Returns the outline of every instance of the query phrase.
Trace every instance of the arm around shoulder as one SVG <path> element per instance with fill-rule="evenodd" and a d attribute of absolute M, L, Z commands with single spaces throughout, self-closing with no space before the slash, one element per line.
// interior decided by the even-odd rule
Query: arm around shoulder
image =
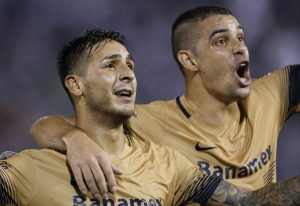
<path fill-rule="evenodd" d="M 61 150 L 66 150 L 66 146 L 64 141 L 63 139 L 68 133 L 83 132 L 75 127 L 75 120 L 73 116 L 46 116 L 37 120 L 31 127 L 29 132 L 31 136 L 35 139 L 38 144 L 43 147 Z"/>

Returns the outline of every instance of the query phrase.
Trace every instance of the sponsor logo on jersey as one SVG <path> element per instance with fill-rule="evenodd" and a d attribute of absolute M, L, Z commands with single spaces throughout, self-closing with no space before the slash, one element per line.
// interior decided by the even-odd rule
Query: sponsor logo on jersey
<path fill-rule="evenodd" d="M 223 177 L 225 179 L 229 179 L 240 178 L 252 175 L 253 174 L 260 170 L 261 170 L 270 162 L 272 153 L 271 148 L 270 144 L 266 149 L 265 151 L 261 152 L 259 156 L 258 157 L 253 159 L 245 165 L 241 167 L 228 166 L 220 165 L 210 165 L 212 164 L 206 161 L 198 161 L 199 170 L 200 170 L 204 171 L 210 175 L 214 175 Z"/>
<path fill-rule="evenodd" d="M 210 150 L 215 148 L 217 147 L 202 147 L 198 144 L 200 143 L 198 141 L 195 146 L 195 150 L 199 151 L 203 151 Z"/>
<path fill-rule="evenodd" d="M 149 199 L 147 200 L 143 198 L 127 198 L 109 199 L 111 198 L 101 200 L 95 199 L 87 200 L 85 197 L 81 196 L 73 196 L 73 206 L 161 206 L 162 204 L 161 200 L 159 199 Z"/>

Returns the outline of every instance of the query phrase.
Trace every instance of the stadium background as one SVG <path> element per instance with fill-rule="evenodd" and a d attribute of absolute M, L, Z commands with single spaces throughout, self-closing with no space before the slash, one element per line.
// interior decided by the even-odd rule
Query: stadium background
<path fill-rule="evenodd" d="M 249 1 L 243 0 L 220 1 L 188 0 L 181 1 L 167 0 L 151 0 L 147 1 L 135 0 L 71 0 L 28 0 L 24 1 L 12 0 L 0 0 L 0 85 L 2 89 L 0 95 L 0 152 L 7 150 L 19 151 L 28 148 L 39 148 L 28 133 L 29 127 L 35 120 L 44 115 L 57 114 L 72 114 L 71 104 L 61 86 L 56 71 L 56 56 L 58 51 L 65 42 L 85 29 L 97 27 L 118 30 L 125 34 L 128 40 L 130 50 L 136 61 L 136 73 L 138 80 L 138 103 L 146 103 L 153 100 L 173 98 L 184 93 L 184 83 L 178 68 L 172 57 L 170 39 L 171 26 L 176 17 L 185 10 L 201 5 L 218 5 L 230 8 L 246 31 L 246 40 L 250 53 L 252 76 L 257 77 L 283 66 L 300 62 L 300 28 L 299 24 L 300 16 L 298 9 L 300 5 L 300 1 L 294 0 L 253 0 Z M 299 162 L 300 154 L 300 114 L 291 118 L 283 129 L 279 140 L 278 159 L 277 163 L 279 180 L 285 179 L 300 173 L 300 166 Z"/>

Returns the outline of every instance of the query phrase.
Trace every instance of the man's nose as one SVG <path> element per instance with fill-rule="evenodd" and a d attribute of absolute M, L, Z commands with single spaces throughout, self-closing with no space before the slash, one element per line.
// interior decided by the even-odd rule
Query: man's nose
<path fill-rule="evenodd" d="M 246 54 L 247 50 L 247 48 L 245 44 L 243 43 L 245 42 L 241 42 L 239 41 L 235 43 L 233 47 L 233 51 L 235 55 L 236 54 L 244 56 Z"/>
<path fill-rule="evenodd" d="M 120 80 L 125 81 L 130 81 L 128 82 L 132 81 L 135 77 L 135 75 L 132 69 L 127 66 L 123 66 L 125 67 L 122 67 L 120 75 Z"/>

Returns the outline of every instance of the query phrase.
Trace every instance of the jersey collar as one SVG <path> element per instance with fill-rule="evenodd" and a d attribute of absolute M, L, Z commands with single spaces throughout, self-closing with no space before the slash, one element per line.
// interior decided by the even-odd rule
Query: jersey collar
<path fill-rule="evenodd" d="M 188 104 L 186 99 L 184 95 L 176 97 L 176 103 L 179 108 L 184 115 L 185 117 L 189 119 L 191 116 L 192 111 Z"/>

